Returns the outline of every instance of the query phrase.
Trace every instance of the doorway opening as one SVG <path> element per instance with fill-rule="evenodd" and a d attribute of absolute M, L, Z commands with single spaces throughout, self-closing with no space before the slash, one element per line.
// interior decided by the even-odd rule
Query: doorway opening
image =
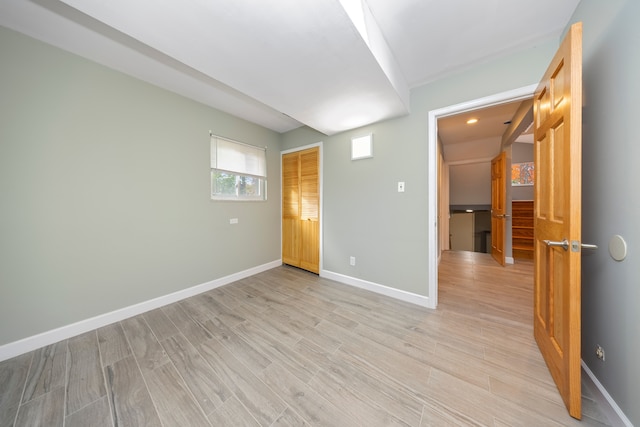
<path fill-rule="evenodd" d="M 429 191 L 428 202 L 429 207 L 428 214 L 428 247 L 429 257 L 428 261 L 429 295 L 428 307 L 436 309 L 438 300 L 438 265 L 442 250 L 447 245 L 443 243 L 444 239 L 448 239 L 448 221 L 449 201 L 447 196 L 441 197 L 440 185 L 443 178 L 448 179 L 448 174 L 443 174 L 443 163 L 441 159 L 441 149 L 438 136 L 438 120 L 455 115 L 511 102 L 523 101 L 532 97 L 537 85 L 531 85 L 517 89 L 430 111 L 428 117 L 428 164 L 429 178 L 428 187 Z M 505 238 L 511 238 L 509 233 Z"/>

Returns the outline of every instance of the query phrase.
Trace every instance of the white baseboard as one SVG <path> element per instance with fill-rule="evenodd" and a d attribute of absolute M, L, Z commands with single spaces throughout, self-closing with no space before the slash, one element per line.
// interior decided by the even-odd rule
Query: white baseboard
<path fill-rule="evenodd" d="M 599 392 L 600 396 L 595 396 L 599 399 L 600 406 L 604 407 L 606 406 L 611 409 L 606 413 L 612 425 L 617 426 L 634 427 L 630 420 L 626 416 L 624 413 L 597 378 L 582 359 L 581 363 L 582 368 L 591 382 L 597 390 L 592 389 L 595 393 Z"/>
<path fill-rule="evenodd" d="M 276 260 L 268 263 L 185 289 L 104 314 L 45 332 L 0 346 L 0 361 L 2 361 L 75 336 L 140 314 L 181 300 L 233 282 L 282 265 L 282 260 Z"/>
<path fill-rule="evenodd" d="M 363 289 L 387 296 L 424 307 L 429 308 L 431 307 L 428 297 L 389 287 L 353 277 L 325 270 L 321 270 L 320 276 L 329 279 L 345 284 Z"/>
<path fill-rule="evenodd" d="M 505 263 L 508 264 L 514 264 L 515 262 L 514 258 L 512 257 L 505 257 Z"/>

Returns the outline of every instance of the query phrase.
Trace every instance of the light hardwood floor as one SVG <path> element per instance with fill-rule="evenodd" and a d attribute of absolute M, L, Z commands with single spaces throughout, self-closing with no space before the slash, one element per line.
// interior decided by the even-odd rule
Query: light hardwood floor
<path fill-rule="evenodd" d="M 486 254 L 446 252 L 440 265 L 440 299 L 436 312 L 340 284 L 291 267 L 281 267 L 0 363 L 0 426 L 230 426 L 527 426 L 608 425 L 605 417 L 586 389 L 583 398 L 583 422 L 569 418 L 532 337 L 532 267 L 529 261 L 501 268 Z"/>

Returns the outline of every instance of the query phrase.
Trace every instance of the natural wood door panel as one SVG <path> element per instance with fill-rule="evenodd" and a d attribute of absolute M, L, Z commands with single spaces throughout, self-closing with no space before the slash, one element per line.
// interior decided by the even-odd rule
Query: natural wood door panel
<path fill-rule="evenodd" d="M 503 151 L 491 161 L 491 185 L 492 189 L 491 194 L 491 253 L 495 260 L 504 266 L 506 262 L 505 249 L 506 213 L 506 153 Z"/>
<path fill-rule="evenodd" d="M 319 162 L 319 147 L 282 155 L 282 198 L 283 202 L 282 211 L 282 255 L 283 263 L 306 269 L 315 273 L 319 273 L 319 247 L 320 237 L 319 233 L 320 207 Z"/>
<path fill-rule="evenodd" d="M 537 170 L 534 191 L 535 196 L 534 235 L 535 264 L 534 275 L 534 334 L 545 361 L 571 416 L 581 419 L 581 338 L 580 334 L 581 310 L 581 252 L 580 248 L 581 232 L 581 185 L 582 25 L 578 23 L 572 26 L 553 59 L 537 89 L 534 98 L 534 159 Z"/>

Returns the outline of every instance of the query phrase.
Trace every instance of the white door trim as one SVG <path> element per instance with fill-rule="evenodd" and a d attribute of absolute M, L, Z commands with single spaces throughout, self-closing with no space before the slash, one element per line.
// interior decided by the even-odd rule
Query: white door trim
<path fill-rule="evenodd" d="M 430 308 L 436 309 L 438 298 L 438 251 L 437 240 L 438 236 L 437 209 L 438 180 L 437 159 L 437 119 L 456 114 L 488 107 L 514 101 L 523 100 L 532 97 L 538 84 L 533 84 L 528 86 L 449 106 L 429 111 L 428 116 L 428 157 L 427 161 L 428 177 L 428 222 L 427 226 L 428 232 L 428 300 Z"/>

